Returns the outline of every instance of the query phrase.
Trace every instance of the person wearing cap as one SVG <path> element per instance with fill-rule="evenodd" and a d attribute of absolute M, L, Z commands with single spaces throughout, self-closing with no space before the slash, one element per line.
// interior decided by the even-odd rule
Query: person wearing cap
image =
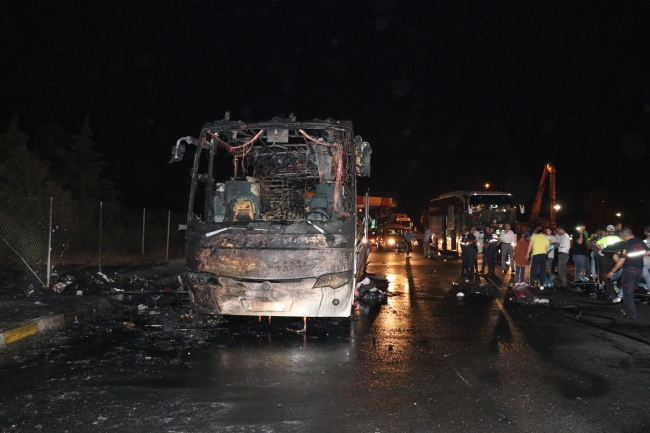
<path fill-rule="evenodd" d="M 530 239 L 531 233 L 530 231 L 526 231 L 519 239 L 514 249 L 513 259 L 515 264 L 515 283 L 525 283 L 525 271 L 527 263 L 527 252 Z"/>
<path fill-rule="evenodd" d="M 643 260 L 644 256 L 648 255 L 648 248 L 643 241 L 634 237 L 632 230 L 626 227 L 621 230 L 621 236 L 625 243 L 621 256 L 613 267 L 605 276 L 610 280 L 619 269 L 623 269 L 622 283 L 621 290 L 623 291 L 624 305 L 622 312 L 624 318 L 632 319 L 636 319 L 636 308 L 634 302 L 634 291 L 641 278 L 643 270 Z"/>
<path fill-rule="evenodd" d="M 619 243 L 623 243 L 625 241 L 621 237 L 615 234 L 615 227 L 612 225 L 608 225 L 606 229 L 607 233 L 597 242 L 595 246 L 601 251 L 602 251 L 610 247 Z"/>
<path fill-rule="evenodd" d="M 603 237 L 606 235 L 605 230 L 599 229 L 594 233 L 589 240 L 589 243 L 591 247 L 591 272 L 592 280 L 598 282 L 599 280 L 599 275 L 596 268 L 598 253 L 598 249 L 595 244 Z"/>
<path fill-rule="evenodd" d="M 461 252 L 461 275 L 465 276 L 469 274 L 468 270 L 470 267 L 470 257 L 469 251 L 471 243 L 469 237 L 470 233 L 466 226 L 463 226 L 461 230 L 462 230 L 462 234 L 460 238 Z"/>
<path fill-rule="evenodd" d="M 613 279 L 604 277 L 606 276 L 614 266 L 614 256 L 623 249 L 624 241 L 621 237 L 615 235 L 615 227 L 612 225 L 608 225 L 606 229 L 607 233 L 606 236 L 604 236 L 593 245 L 598 249 L 598 251 L 596 256 L 601 277 L 601 281 L 605 282 L 608 297 L 612 300 L 617 300 Z"/>

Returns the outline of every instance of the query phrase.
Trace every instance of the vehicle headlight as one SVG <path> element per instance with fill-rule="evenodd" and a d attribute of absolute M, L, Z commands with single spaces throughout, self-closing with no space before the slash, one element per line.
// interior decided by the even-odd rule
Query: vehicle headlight
<path fill-rule="evenodd" d="M 321 275 L 317 280 L 313 287 L 314 288 L 329 287 L 335 289 L 342 286 L 348 282 L 352 279 L 352 270 L 342 272 L 329 274 Z"/>
<path fill-rule="evenodd" d="M 395 240 L 393 239 L 388 239 L 388 244 L 391 245 L 395 244 Z"/>

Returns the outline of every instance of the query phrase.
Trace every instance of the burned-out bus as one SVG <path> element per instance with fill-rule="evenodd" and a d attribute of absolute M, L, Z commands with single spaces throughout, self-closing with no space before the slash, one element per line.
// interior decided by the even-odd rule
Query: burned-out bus
<path fill-rule="evenodd" d="M 356 213 L 356 176 L 370 176 L 371 147 L 358 136 L 354 136 L 351 122 L 331 120 L 299 122 L 292 116 L 258 123 L 224 120 L 205 124 L 198 138 L 184 137 L 172 149 L 172 161 L 181 160 L 187 143 L 196 147 L 191 180 L 188 219 L 186 228 L 188 280 L 194 304 L 200 312 L 211 314 L 310 317 L 348 317 L 351 313 L 355 282 L 364 272 L 369 249 L 365 241 L 367 226 Z M 229 173 L 218 172 L 216 162 L 226 157 L 231 161 Z"/>
<path fill-rule="evenodd" d="M 428 211 L 428 219 L 429 227 L 432 232 L 432 243 L 435 250 L 461 253 L 460 242 L 463 226 L 469 227 L 473 225 L 477 227 L 477 232 L 482 233 L 486 226 L 494 226 L 499 233 L 505 223 L 510 223 L 511 227 L 516 227 L 517 213 L 518 206 L 511 194 L 506 192 L 488 191 L 456 191 L 443 194 L 436 198 L 430 200 Z"/>

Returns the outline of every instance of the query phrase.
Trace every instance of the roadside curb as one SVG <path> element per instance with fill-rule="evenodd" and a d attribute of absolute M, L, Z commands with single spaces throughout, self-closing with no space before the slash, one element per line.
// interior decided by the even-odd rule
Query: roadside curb
<path fill-rule="evenodd" d="M 91 304 L 73 308 L 58 314 L 49 315 L 26 321 L 10 329 L 0 332 L 0 349 L 1 349 L 35 335 L 63 327 L 79 319 L 93 316 L 101 306 L 99 298 Z"/>

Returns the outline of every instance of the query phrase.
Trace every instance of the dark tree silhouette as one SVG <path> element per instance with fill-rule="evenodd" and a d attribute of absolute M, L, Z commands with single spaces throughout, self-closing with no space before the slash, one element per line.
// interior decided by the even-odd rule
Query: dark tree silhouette
<path fill-rule="evenodd" d="M 30 197 L 54 195 L 57 189 L 50 179 L 50 164 L 28 149 L 27 144 L 29 137 L 19 128 L 19 116 L 14 114 L 5 133 L 0 135 L 0 194 Z"/>
<path fill-rule="evenodd" d="M 56 167 L 57 176 L 60 180 L 63 188 L 71 192 L 73 197 L 79 200 L 84 205 L 96 200 L 114 201 L 116 197 L 113 184 L 101 175 L 107 163 L 102 159 L 104 155 L 95 151 L 95 143 L 91 138 L 93 134 L 90 125 L 90 117 L 86 115 L 83 127 L 79 133 L 71 136 L 67 148 L 59 154 L 59 162 Z"/>

